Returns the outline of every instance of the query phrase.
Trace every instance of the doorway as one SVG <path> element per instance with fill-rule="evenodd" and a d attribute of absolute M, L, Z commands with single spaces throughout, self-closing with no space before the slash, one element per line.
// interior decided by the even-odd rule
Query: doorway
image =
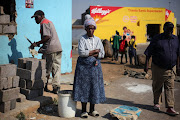
<path fill-rule="evenodd" d="M 151 41 L 154 36 L 160 33 L 160 24 L 147 24 L 147 41 Z"/>

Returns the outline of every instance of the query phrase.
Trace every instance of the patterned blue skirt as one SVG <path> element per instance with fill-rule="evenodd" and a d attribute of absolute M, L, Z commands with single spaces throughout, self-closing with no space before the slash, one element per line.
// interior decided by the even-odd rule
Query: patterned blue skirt
<path fill-rule="evenodd" d="M 85 57 L 87 58 L 82 57 L 78 57 L 75 73 L 74 79 L 73 92 L 73 97 L 74 101 L 87 102 L 89 102 L 93 104 L 97 104 L 105 101 L 106 100 L 105 96 L 104 87 L 103 77 L 101 65 L 100 60 L 95 58 L 96 57 Z M 96 67 L 95 64 L 97 60 L 98 64 Z"/>

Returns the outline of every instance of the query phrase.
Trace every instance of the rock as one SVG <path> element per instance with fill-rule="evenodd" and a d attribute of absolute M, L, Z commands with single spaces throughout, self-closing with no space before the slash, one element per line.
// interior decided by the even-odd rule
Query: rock
<path fill-rule="evenodd" d="M 142 65 L 143 67 L 145 65 L 146 57 L 144 54 L 139 54 L 138 53 L 137 58 L 138 65 Z M 151 68 L 152 58 L 152 56 L 149 61 L 149 68 Z"/>

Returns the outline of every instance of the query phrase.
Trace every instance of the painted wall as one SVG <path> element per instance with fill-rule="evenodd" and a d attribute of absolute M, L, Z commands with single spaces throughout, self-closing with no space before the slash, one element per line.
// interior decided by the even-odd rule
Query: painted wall
<path fill-rule="evenodd" d="M 72 0 L 34 0 L 34 8 L 25 8 L 25 0 L 16 0 L 16 6 L 17 16 L 16 20 L 17 26 L 17 34 L 10 42 L 7 36 L 0 36 L 0 64 L 8 64 L 12 59 L 17 65 L 17 59 L 23 57 L 23 58 L 27 57 L 31 57 L 31 55 L 29 52 L 28 48 L 31 44 L 26 40 L 24 36 L 28 37 L 32 42 L 36 41 L 36 42 L 40 40 L 40 25 L 35 23 L 34 17 L 32 20 L 31 17 L 34 13 L 36 10 L 40 10 L 44 11 L 45 15 L 45 17 L 54 23 L 57 32 L 62 46 L 63 51 L 62 54 L 61 73 L 68 73 L 72 71 L 72 60 L 71 56 L 72 42 L 72 12 Z M 41 54 L 39 54 L 39 55 L 34 57 L 41 59 Z M 35 49 L 38 50 L 38 48 Z"/>
<path fill-rule="evenodd" d="M 116 30 L 118 30 L 121 36 L 123 35 L 123 27 L 125 26 L 129 29 L 130 29 L 134 36 L 135 34 L 137 42 L 138 43 L 146 43 L 147 37 L 147 30 L 146 25 L 149 24 L 159 24 L 160 26 L 160 33 L 164 32 L 163 31 L 163 26 L 166 21 L 169 21 L 175 24 L 174 32 L 175 35 L 176 31 L 175 33 L 176 25 L 176 20 L 173 12 L 164 8 L 158 8 L 138 7 L 119 7 L 101 6 L 90 6 L 90 15 L 95 19 L 97 26 L 97 28 L 94 34 L 102 39 L 107 39 L 109 40 L 112 35 L 114 35 Z"/>

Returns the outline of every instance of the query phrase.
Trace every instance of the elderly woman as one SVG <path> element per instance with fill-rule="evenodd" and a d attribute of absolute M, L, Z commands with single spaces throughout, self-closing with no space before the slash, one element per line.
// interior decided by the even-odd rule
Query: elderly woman
<path fill-rule="evenodd" d="M 82 105 L 82 112 L 81 117 L 84 118 L 88 118 L 88 114 L 86 110 L 87 102 L 91 102 L 90 103 L 89 115 L 96 117 L 100 115 L 99 114 L 95 109 L 95 104 L 106 101 L 104 89 L 103 77 L 100 60 L 99 59 L 104 57 L 104 49 L 101 40 L 97 37 L 93 35 L 96 28 L 96 24 L 94 20 L 95 19 L 88 18 L 85 22 L 84 26 L 87 33 L 88 34 L 83 35 L 81 39 L 79 40 L 78 45 L 78 50 L 79 56 L 77 62 L 75 73 L 73 91 L 73 97 L 74 101 L 80 101 Z"/>

